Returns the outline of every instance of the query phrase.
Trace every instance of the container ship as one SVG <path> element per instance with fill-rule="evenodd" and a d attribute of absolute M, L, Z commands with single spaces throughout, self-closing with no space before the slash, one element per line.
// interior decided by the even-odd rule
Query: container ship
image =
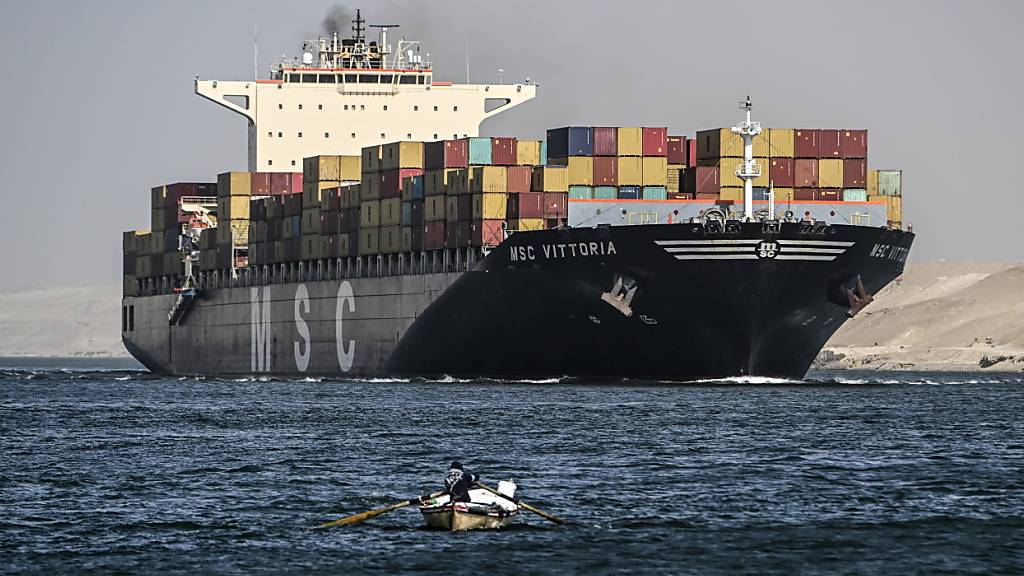
<path fill-rule="evenodd" d="M 752 119 L 749 97 L 738 125 L 673 136 L 663 127 L 565 127 L 548 130 L 544 140 L 478 136 L 480 122 L 536 97 L 535 83 L 463 84 L 434 80 L 430 59 L 415 41 L 387 41 L 395 26 L 378 27 L 379 40 L 369 41 L 358 12 L 350 39 L 332 35 L 305 42 L 301 58 L 274 63 L 269 79 L 246 81 L 195 80 L 195 93 L 248 119 L 248 170 L 219 174 L 215 182 L 180 182 L 152 188 L 151 229 L 125 232 L 122 339 L 129 352 L 154 373 L 188 375 L 546 377 L 633 378 L 681 381 L 749 375 L 801 379 L 831 335 L 902 272 L 915 235 L 902 224 L 902 172 L 868 169 L 866 130 L 764 128 Z"/>

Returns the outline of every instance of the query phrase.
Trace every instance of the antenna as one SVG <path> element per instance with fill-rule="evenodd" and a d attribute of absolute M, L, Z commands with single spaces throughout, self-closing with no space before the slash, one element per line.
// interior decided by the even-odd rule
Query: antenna
<path fill-rule="evenodd" d="M 354 33 L 354 39 L 357 44 L 363 42 L 363 24 L 365 20 L 361 18 L 361 10 L 357 8 L 357 13 L 356 18 L 352 21 L 354 25 L 352 29 Z"/>
<path fill-rule="evenodd" d="M 751 113 L 752 105 L 749 95 L 746 100 L 740 103 L 740 109 L 746 111 L 745 120 L 731 128 L 732 132 L 741 136 L 744 144 L 744 161 L 736 167 L 736 175 L 744 181 L 744 218 L 748 221 L 753 220 L 753 180 L 761 175 L 762 167 L 753 160 L 753 138 L 761 133 L 761 123 L 751 121 Z"/>
<path fill-rule="evenodd" d="M 465 41 L 465 53 L 466 75 L 466 83 L 469 84 L 470 82 L 470 65 L 468 45 L 468 38 Z"/>
<path fill-rule="evenodd" d="M 258 80 L 258 25 L 254 23 L 253 33 L 254 53 L 254 80 Z"/>

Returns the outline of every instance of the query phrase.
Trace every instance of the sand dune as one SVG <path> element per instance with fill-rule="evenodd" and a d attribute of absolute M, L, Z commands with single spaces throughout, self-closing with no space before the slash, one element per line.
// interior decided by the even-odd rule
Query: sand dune
<path fill-rule="evenodd" d="M 860 315 L 846 323 L 827 345 L 817 364 L 823 367 L 854 367 L 890 369 L 1024 371 L 1024 263 L 931 261 L 910 263 L 902 281 L 888 286 Z"/>
<path fill-rule="evenodd" d="M 1024 371 L 1024 263 L 931 261 L 910 263 L 902 281 L 890 285 L 859 315 L 850 321 L 829 341 L 816 366 L 831 368 L 869 368 L 886 369 Z M 120 340 L 119 288 L 115 286 L 60 287 L 56 288 L 0 293 L 0 356 L 127 356 Z"/>

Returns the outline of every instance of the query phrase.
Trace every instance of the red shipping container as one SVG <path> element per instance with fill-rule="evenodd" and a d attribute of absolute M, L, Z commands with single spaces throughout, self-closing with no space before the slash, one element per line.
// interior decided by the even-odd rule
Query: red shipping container
<path fill-rule="evenodd" d="M 667 163 L 670 165 L 686 165 L 687 161 L 687 138 L 680 136 L 668 136 L 667 141 Z"/>
<path fill-rule="evenodd" d="M 694 198 L 698 200 L 710 200 L 717 201 L 721 198 L 719 194 L 703 193 L 694 193 Z"/>
<path fill-rule="evenodd" d="M 686 165 L 689 167 L 696 166 L 697 162 L 696 155 L 697 157 L 697 143 L 696 139 L 692 139 L 686 138 L 686 155 L 687 160 Z"/>
<path fill-rule="evenodd" d="M 837 130 L 824 129 L 819 131 L 819 158 L 840 158 L 842 155 L 842 148 L 840 140 L 841 131 Z"/>
<path fill-rule="evenodd" d="M 773 158 L 769 160 L 769 179 L 771 184 L 778 187 L 794 187 L 794 160 L 791 158 Z"/>
<path fill-rule="evenodd" d="M 820 201 L 837 202 L 842 201 L 842 189 L 818 189 L 817 199 Z"/>
<path fill-rule="evenodd" d="M 642 129 L 642 154 L 645 156 L 667 156 L 667 128 L 658 128 L 646 127 Z"/>
<path fill-rule="evenodd" d="M 339 233 L 357 232 L 359 227 L 360 215 L 359 208 L 347 208 L 339 211 Z"/>
<path fill-rule="evenodd" d="M 444 248 L 456 248 L 461 247 L 459 236 L 459 222 L 449 222 L 445 228 L 444 241 Z"/>
<path fill-rule="evenodd" d="M 279 195 L 291 192 L 291 183 L 292 173 L 270 173 L 270 191 L 271 195 Z"/>
<path fill-rule="evenodd" d="M 476 247 L 483 246 L 495 247 L 503 242 L 505 238 L 505 220 L 478 220 L 470 223 L 469 238 L 469 245 Z"/>
<path fill-rule="evenodd" d="M 507 137 L 491 137 L 492 151 L 492 157 L 491 162 L 493 165 L 514 166 L 517 162 L 517 146 L 515 138 Z"/>
<path fill-rule="evenodd" d="M 813 201 L 817 200 L 817 188 L 794 188 L 794 201 Z"/>
<path fill-rule="evenodd" d="M 508 205 L 507 218 L 510 220 L 524 218 L 544 218 L 545 194 L 541 192 L 525 192 L 517 194 L 510 194 L 508 200 Z"/>
<path fill-rule="evenodd" d="M 700 194 L 710 194 L 719 195 L 721 187 L 719 176 L 719 167 L 715 166 L 695 166 L 687 169 L 684 173 L 684 192 Z"/>
<path fill-rule="evenodd" d="M 817 130 L 802 129 L 794 130 L 794 152 L 796 158 L 817 158 L 819 151 L 819 134 Z"/>
<path fill-rule="evenodd" d="M 618 186 L 618 181 L 617 174 L 618 160 L 616 157 L 593 157 L 593 185 L 598 186 Z"/>
<path fill-rule="evenodd" d="M 618 129 L 614 127 L 593 127 L 593 156 L 617 156 L 617 137 Z"/>
<path fill-rule="evenodd" d="M 300 171 L 299 173 L 291 173 L 291 176 L 288 189 L 288 193 L 302 192 L 303 188 L 303 175 Z"/>
<path fill-rule="evenodd" d="M 381 172 L 381 198 L 392 198 L 401 196 L 402 188 L 402 179 L 423 174 L 423 170 L 416 168 L 408 168 L 404 169 L 398 169 L 388 170 Z"/>
<path fill-rule="evenodd" d="M 794 161 L 794 187 L 814 188 L 818 186 L 818 159 L 809 159 L 799 158 Z"/>
<path fill-rule="evenodd" d="M 433 170 L 449 168 L 466 168 L 468 164 L 468 140 L 445 140 L 443 141 L 429 142 L 424 144 L 424 165 L 426 170 Z"/>
<path fill-rule="evenodd" d="M 867 176 L 867 160 L 858 158 L 848 158 L 843 161 L 843 186 L 846 188 L 866 188 Z"/>
<path fill-rule="evenodd" d="M 511 166 L 506 169 L 507 177 L 506 188 L 508 193 L 518 193 L 530 191 L 532 176 L 532 166 Z"/>
<path fill-rule="evenodd" d="M 444 243 L 446 234 L 445 229 L 445 222 L 438 221 L 434 222 L 427 222 L 424 227 L 423 250 L 434 250 L 444 248 Z"/>
<path fill-rule="evenodd" d="M 867 130 L 846 130 L 842 132 L 841 140 L 842 152 L 843 158 L 867 158 Z"/>
<path fill-rule="evenodd" d="M 251 173 L 251 196 L 267 196 L 271 195 L 271 173 L 262 172 Z"/>
<path fill-rule="evenodd" d="M 544 193 L 544 218 L 567 218 L 567 213 L 568 193 Z"/>

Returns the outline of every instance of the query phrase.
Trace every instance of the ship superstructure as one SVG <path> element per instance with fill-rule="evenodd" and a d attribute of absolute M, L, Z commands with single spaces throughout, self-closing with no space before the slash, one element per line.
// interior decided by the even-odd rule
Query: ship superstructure
<path fill-rule="evenodd" d="M 248 167 L 250 172 L 301 172 L 303 158 L 322 154 L 359 155 L 362 147 L 400 140 L 430 141 L 478 136 L 482 121 L 536 97 L 536 84 L 529 82 L 506 84 L 463 84 L 435 80 L 428 54 L 421 54 L 419 42 L 402 39 L 390 46 L 387 32 L 397 26 L 379 26 L 379 41 L 367 41 L 362 18 L 357 14 L 351 38 L 340 39 L 337 33 L 305 42 L 301 58 L 276 62 L 270 78 L 247 81 L 195 80 L 195 93 L 248 118 Z"/>

